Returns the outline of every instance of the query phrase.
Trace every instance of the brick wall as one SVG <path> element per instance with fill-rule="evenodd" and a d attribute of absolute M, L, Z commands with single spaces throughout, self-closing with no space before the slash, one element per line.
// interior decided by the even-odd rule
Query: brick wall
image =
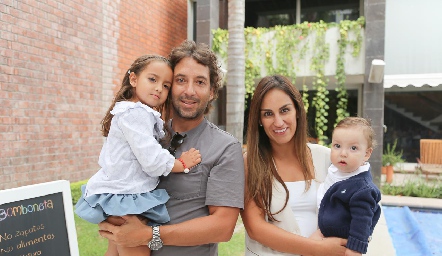
<path fill-rule="evenodd" d="M 136 57 L 146 53 L 168 54 L 172 47 L 178 44 L 187 37 L 187 0 L 128 1 L 102 0 L 1 0 L 0 8 L 0 189 L 10 188 L 60 179 L 65 179 L 72 182 L 88 178 L 98 170 L 97 160 L 103 141 L 100 131 L 100 122 L 109 106 L 125 72 Z"/>

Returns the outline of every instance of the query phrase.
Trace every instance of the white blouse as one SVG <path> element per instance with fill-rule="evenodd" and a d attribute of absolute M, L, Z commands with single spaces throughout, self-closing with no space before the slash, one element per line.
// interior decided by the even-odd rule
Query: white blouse
<path fill-rule="evenodd" d="M 96 194 L 108 193 L 117 194 L 130 194 L 145 193 L 155 189 L 159 181 L 159 176 L 164 175 L 168 175 L 173 167 L 175 159 L 170 153 L 159 144 L 158 140 L 164 136 L 163 126 L 163 122 L 160 117 L 160 113 L 145 105 L 140 102 L 135 103 L 127 101 L 117 102 L 111 113 L 113 116 L 109 133 L 102 148 L 99 159 L 100 170 L 90 178 L 87 184 L 85 196 Z"/>
<path fill-rule="evenodd" d="M 313 182 L 309 192 L 305 194 L 301 193 L 305 189 L 303 184 L 296 187 L 301 188 L 297 191 L 303 197 L 302 201 L 312 200 L 307 207 L 305 203 L 304 203 L 302 208 L 308 208 L 307 213 L 300 216 L 296 217 L 290 203 L 291 199 L 298 201 L 299 197 L 295 196 L 289 191 L 289 206 L 284 208 L 282 211 L 274 215 L 275 219 L 280 220 L 276 222 L 270 222 L 266 216 L 266 221 L 278 227 L 294 234 L 300 235 L 304 232 L 306 234 L 312 231 L 307 231 L 317 227 L 316 199 L 317 187 L 319 186 L 316 182 L 323 182 L 327 173 L 327 169 L 330 165 L 330 149 L 321 145 L 313 144 L 308 144 L 313 156 L 313 162 L 315 169 L 315 182 Z M 293 256 L 293 254 L 279 252 L 263 245 L 256 241 L 250 238 L 246 231 L 245 238 L 245 244 L 246 248 L 245 252 L 245 256 L 289 256 Z M 275 179 L 273 184 L 272 197 L 272 203 L 270 207 L 270 212 L 276 212 L 282 209 L 285 203 L 286 195 L 285 191 L 282 185 Z M 315 222 L 313 224 L 304 222 L 306 221 L 299 221 L 299 218 L 312 218 L 309 217 L 312 207 L 315 209 L 315 216 L 310 220 Z M 301 231 L 301 229 L 305 229 L 306 231 Z M 295 212 L 299 211 L 295 208 Z"/>
<path fill-rule="evenodd" d="M 316 231 L 318 222 L 317 218 L 316 199 L 316 192 L 319 185 L 317 181 L 313 180 L 310 187 L 308 191 L 305 191 L 305 181 L 289 182 L 285 182 L 286 185 L 289 191 L 289 198 L 288 205 L 291 209 L 298 224 L 300 231 L 301 236 L 308 237 Z"/>

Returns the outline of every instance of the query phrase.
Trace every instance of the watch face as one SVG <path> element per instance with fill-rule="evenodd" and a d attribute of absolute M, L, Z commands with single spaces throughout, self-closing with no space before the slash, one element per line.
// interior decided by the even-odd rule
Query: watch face
<path fill-rule="evenodd" d="M 162 241 L 158 239 L 159 240 L 154 239 L 152 240 L 148 243 L 148 247 L 152 250 L 156 250 L 160 249 L 163 245 Z"/>

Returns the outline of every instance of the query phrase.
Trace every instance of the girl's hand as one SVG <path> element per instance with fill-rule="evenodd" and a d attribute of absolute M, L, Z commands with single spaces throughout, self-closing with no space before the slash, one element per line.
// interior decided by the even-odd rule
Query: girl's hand
<path fill-rule="evenodd" d="M 199 151 L 194 148 L 191 148 L 190 150 L 183 152 L 180 158 L 184 163 L 185 164 L 185 168 L 189 168 L 189 169 L 195 166 L 201 162 L 201 155 Z"/>

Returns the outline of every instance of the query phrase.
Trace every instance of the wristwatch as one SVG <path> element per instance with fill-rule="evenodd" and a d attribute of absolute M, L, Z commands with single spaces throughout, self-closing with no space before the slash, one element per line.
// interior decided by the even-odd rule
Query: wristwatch
<path fill-rule="evenodd" d="M 152 229 L 152 239 L 153 240 L 149 241 L 148 246 L 151 250 L 158 250 L 163 247 L 163 243 L 160 237 L 160 235 L 159 226 L 153 226 Z"/>

